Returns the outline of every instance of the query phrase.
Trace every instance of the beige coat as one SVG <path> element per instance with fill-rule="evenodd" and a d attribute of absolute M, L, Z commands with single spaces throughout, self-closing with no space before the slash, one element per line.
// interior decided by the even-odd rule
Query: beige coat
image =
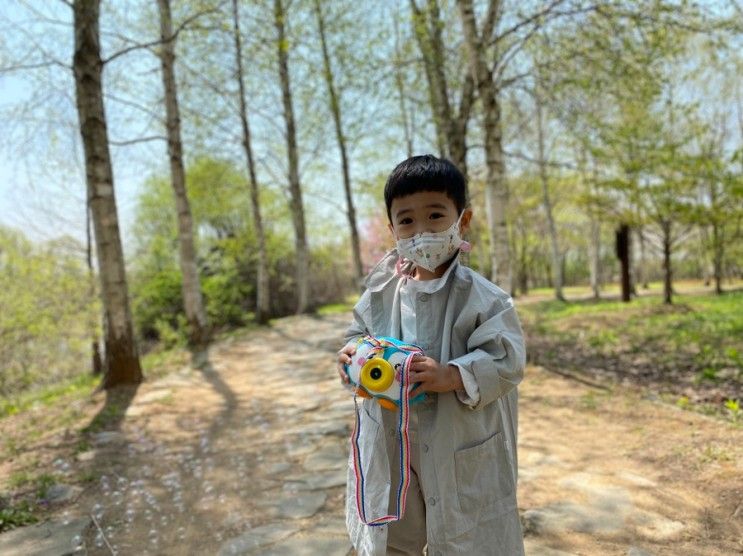
<path fill-rule="evenodd" d="M 523 554 L 523 543 L 516 499 L 517 457 L 517 385 L 522 380 L 525 361 L 525 345 L 519 320 L 509 295 L 472 270 L 454 261 L 445 274 L 439 288 L 429 293 L 418 293 L 415 302 L 418 344 L 427 355 L 441 362 L 455 363 L 472 372 L 479 390 L 480 400 L 474 408 L 462 403 L 454 393 L 432 394 L 417 408 L 420 455 L 420 479 L 426 498 L 426 524 L 429 556 L 466 554 L 470 556 L 487 555 L 517 556 Z M 362 469 L 367 480 L 367 515 L 378 517 L 386 513 L 390 499 L 390 464 L 388 454 L 392 454 L 397 441 L 395 414 L 365 399 L 360 413 Z M 394 272 L 397 254 L 393 249 L 372 271 L 366 281 L 367 288 L 354 309 L 354 321 L 346 333 L 347 343 L 364 334 L 400 337 L 398 278 Z M 355 503 L 355 476 L 349 464 L 346 519 L 350 538 L 361 556 L 385 555 L 387 527 L 367 527 L 359 521 Z M 392 498 L 397 497 L 395 483 Z"/>

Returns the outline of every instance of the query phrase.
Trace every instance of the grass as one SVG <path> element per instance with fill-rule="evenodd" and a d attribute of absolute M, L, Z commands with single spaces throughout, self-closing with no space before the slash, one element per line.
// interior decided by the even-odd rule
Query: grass
<path fill-rule="evenodd" d="M 733 422 L 741 421 L 739 392 L 743 382 L 743 290 L 718 295 L 702 293 L 676 295 L 674 305 L 665 305 L 659 295 L 643 295 L 627 303 L 615 300 L 596 300 L 584 298 L 569 303 L 550 299 L 523 300 L 518 306 L 524 325 L 538 352 L 534 356 L 547 365 L 561 365 L 573 363 L 577 369 L 590 361 L 593 365 L 623 371 L 630 370 L 647 383 L 671 385 L 675 382 L 680 388 L 673 401 L 679 407 L 727 416 Z M 710 405 L 712 394 L 698 404 L 683 395 L 681 389 L 688 387 L 706 389 L 720 399 Z"/>
<path fill-rule="evenodd" d="M 316 313 L 321 316 L 325 316 L 330 315 L 347 312 L 351 311 L 358 300 L 358 295 L 353 294 L 346 297 L 343 302 L 339 303 L 328 304 L 320 307 L 316 310 Z"/>
<path fill-rule="evenodd" d="M 89 394 L 101 379 L 86 373 L 67 381 L 40 389 L 22 393 L 12 398 L 0 399 L 0 419 L 12 415 L 22 412 L 34 407 L 51 405 L 64 397 L 76 397 Z"/>
<path fill-rule="evenodd" d="M 675 305 L 667 306 L 657 297 L 638 298 L 627 304 L 619 301 L 587 301 L 568 303 L 550 300 L 521 306 L 520 311 L 525 321 L 540 331 L 565 340 L 585 342 L 594 349 L 620 345 L 631 348 L 651 346 L 691 353 L 701 374 L 711 374 L 724 367 L 737 368 L 736 379 L 740 380 L 743 372 L 743 291 L 720 296 L 700 295 L 678 297 Z"/>
<path fill-rule="evenodd" d="M 39 518 L 33 514 L 33 506 L 27 501 L 23 501 L 16 505 L 9 505 L 6 507 L 0 507 L 0 532 L 22 526 L 38 522 Z"/>

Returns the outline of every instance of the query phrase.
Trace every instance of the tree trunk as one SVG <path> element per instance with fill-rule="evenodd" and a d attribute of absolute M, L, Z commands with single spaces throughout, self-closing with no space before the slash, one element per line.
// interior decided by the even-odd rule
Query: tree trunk
<path fill-rule="evenodd" d="M 277 33 L 278 65 L 286 127 L 286 133 L 290 194 L 291 198 L 290 205 L 295 233 L 296 267 L 297 299 L 297 313 L 305 313 L 308 307 L 309 280 L 309 258 L 302 195 L 298 169 L 298 153 L 288 63 L 288 46 L 285 31 L 284 21 L 286 16 L 283 5 L 282 0 L 274 0 L 274 7 L 275 25 Z"/>
<path fill-rule="evenodd" d="M 723 293 L 722 282 L 722 270 L 724 254 L 724 228 L 719 222 L 715 221 L 712 228 L 713 238 L 713 270 L 715 285 L 715 291 L 718 295 Z"/>
<path fill-rule="evenodd" d="M 597 216 L 592 212 L 590 219 L 590 243 L 589 247 L 590 253 L 590 279 L 593 298 L 600 299 L 601 281 L 600 248 L 601 244 L 601 235 L 600 222 Z"/>
<path fill-rule="evenodd" d="M 717 217 L 719 209 L 718 200 L 718 193 L 716 185 L 710 182 L 710 198 L 711 210 L 713 211 L 712 218 L 713 254 L 713 272 L 715 284 L 715 291 L 718 295 L 723 293 L 722 284 L 722 268 L 724 253 L 724 227 Z"/>
<path fill-rule="evenodd" d="M 256 292 L 255 320 L 259 323 L 263 324 L 267 322 L 270 314 L 270 295 L 267 247 L 260 206 L 259 191 L 251 141 L 251 137 L 245 95 L 244 74 L 242 60 L 242 46 L 239 22 L 238 0 L 232 0 L 233 16 L 233 27 L 236 57 L 237 78 L 239 89 L 240 115 L 243 139 L 242 143 L 245 152 L 250 186 L 250 194 L 254 228 L 258 244 L 258 258 Z"/>
<path fill-rule="evenodd" d="M 482 39 L 478 36 L 472 0 L 457 0 L 463 25 L 470 67 L 476 82 L 478 94 L 482 104 L 487 172 L 485 194 L 492 264 L 493 269 L 491 279 L 507 292 L 513 293 L 507 220 L 508 191 L 506 182 L 499 100 L 497 87 L 492 74 L 484 58 L 484 47 Z M 491 0 L 489 12 L 500 13 L 500 2 Z"/>
<path fill-rule="evenodd" d="M 552 206 L 549 193 L 549 185 L 545 155 L 545 145 L 543 123 L 543 114 L 542 101 L 537 90 L 534 95 L 536 107 L 537 115 L 537 124 L 539 167 L 543 198 L 543 206 L 547 220 L 551 248 L 552 268 L 556 300 L 566 301 L 562 289 L 564 280 L 562 258 L 560 253 L 556 227 L 553 215 Z"/>
<path fill-rule="evenodd" d="M 415 0 L 410 0 L 413 29 L 423 60 L 424 69 L 428 86 L 429 100 L 432 110 L 436 139 L 440 157 L 449 157 L 448 144 L 446 137 L 446 124 L 442 104 L 443 100 L 440 95 L 441 89 L 438 79 L 441 74 L 441 68 L 436 68 L 431 35 L 428 26 L 428 18 L 417 5 Z"/>
<path fill-rule="evenodd" d="M 92 257 L 91 211 L 90 206 L 90 199 L 87 199 L 86 204 L 86 259 L 88 270 L 89 285 L 88 289 L 89 293 L 89 298 L 92 300 L 96 294 L 95 289 L 95 274 Z M 94 376 L 102 375 L 103 371 L 103 363 L 101 356 L 99 345 L 99 340 L 96 329 L 96 320 L 91 314 L 91 319 L 89 324 L 91 337 L 91 371 Z"/>
<path fill-rule="evenodd" d="M 646 244 L 644 230 L 642 226 L 637 226 L 636 232 L 640 249 L 640 257 L 639 264 L 636 268 L 636 283 L 641 284 L 642 289 L 649 289 L 647 267 Z"/>
<path fill-rule="evenodd" d="M 197 347 L 205 345 L 209 340 L 209 333 L 202 295 L 196 259 L 192 218 L 186 188 L 182 149 L 179 111 L 174 67 L 175 53 L 170 4 L 170 0 L 157 0 L 160 15 L 161 45 L 160 56 L 164 89 L 164 99 L 166 111 L 166 122 L 171 179 L 175 200 L 178 224 L 179 258 L 182 275 L 182 289 L 184 305 L 188 326 L 188 338 L 190 346 Z"/>
<path fill-rule="evenodd" d="M 466 133 L 474 97 L 475 87 L 471 72 L 466 71 L 463 78 L 459 113 L 455 116 L 450 100 L 449 88 L 445 70 L 446 66 L 445 47 L 441 32 L 443 25 L 437 0 L 428 0 L 425 13 L 418 7 L 415 0 L 409 0 L 413 14 L 413 28 L 422 57 L 428 84 L 430 105 L 433 115 L 440 155 L 449 158 L 467 178 L 468 172 L 466 157 L 467 152 Z M 487 33 L 492 32 L 489 19 L 486 23 Z"/>
<path fill-rule="evenodd" d="M 394 68 L 395 80 L 399 101 L 402 120 L 405 139 L 407 158 L 413 157 L 414 148 L 413 147 L 413 135 L 412 122 L 408 112 L 406 100 L 403 73 L 400 63 L 400 55 L 399 46 L 400 40 L 399 33 L 398 20 L 396 17 L 394 21 L 395 43 L 395 59 Z"/>
<path fill-rule="evenodd" d="M 99 16 L 100 7 L 99 0 L 76 0 L 73 5 L 74 15 L 75 45 L 73 61 L 77 109 L 84 150 L 88 199 L 94 226 L 102 299 L 105 316 L 105 375 L 102 386 L 107 389 L 120 384 L 138 384 L 143 380 L 137 347 L 135 341 L 129 304 L 124 261 L 119 231 L 114 189 L 102 88 L 102 62 L 100 57 Z"/>
<path fill-rule="evenodd" d="M 665 220 L 661 222 L 661 226 L 663 235 L 663 255 L 664 277 L 664 304 L 672 304 L 672 273 L 671 250 L 671 239 L 672 226 L 671 221 Z"/>
<path fill-rule="evenodd" d="M 630 262 L 631 258 L 630 253 L 630 230 L 629 226 L 622 223 L 616 233 L 616 254 L 620 261 L 621 273 L 621 294 L 623 302 L 629 302 L 631 298 L 631 279 Z"/>
<path fill-rule="evenodd" d="M 349 224 L 354 270 L 356 281 L 356 289 L 363 290 L 364 275 L 360 251 L 360 243 L 352 194 L 350 172 L 345 139 L 343 132 L 340 104 L 335 86 L 325 33 L 325 24 L 322 13 L 320 0 L 315 0 L 314 5 L 323 56 L 324 70 L 324 75 L 328 91 L 328 99 L 335 126 L 336 137 L 341 156 L 342 173 L 347 206 L 347 215 Z"/>

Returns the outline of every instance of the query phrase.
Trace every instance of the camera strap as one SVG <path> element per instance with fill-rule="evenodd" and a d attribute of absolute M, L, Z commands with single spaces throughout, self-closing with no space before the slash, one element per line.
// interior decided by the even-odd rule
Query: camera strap
<path fill-rule="evenodd" d="M 394 513 L 376 518 L 370 518 L 366 517 L 365 500 L 365 478 L 362 470 L 359 444 L 360 428 L 359 409 L 356 395 L 354 393 L 355 415 L 355 424 L 351 439 L 353 460 L 356 483 L 356 505 L 360 521 L 364 524 L 370 526 L 381 526 L 401 519 L 404 515 L 407 495 L 410 483 L 411 461 L 409 433 L 409 370 L 415 353 L 409 353 L 404 361 L 401 374 L 400 387 L 400 404 L 398 425 L 400 480 L 397 490 L 396 508 Z"/>

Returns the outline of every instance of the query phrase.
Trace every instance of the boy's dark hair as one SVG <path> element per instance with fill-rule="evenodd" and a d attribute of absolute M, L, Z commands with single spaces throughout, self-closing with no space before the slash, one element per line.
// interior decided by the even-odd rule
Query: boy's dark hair
<path fill-rule="evenodd" d="M 389 176 L 385 185 L 384 194 L 388 218 L 391 222 L 391 204 L 393 199 L 424 191 L 444 192 L 454 203 L 460 214 L 467 206 L 466 182 L 462 173 L 451 161 L 428 154 L 408 158 L 396 166 Z"/>

